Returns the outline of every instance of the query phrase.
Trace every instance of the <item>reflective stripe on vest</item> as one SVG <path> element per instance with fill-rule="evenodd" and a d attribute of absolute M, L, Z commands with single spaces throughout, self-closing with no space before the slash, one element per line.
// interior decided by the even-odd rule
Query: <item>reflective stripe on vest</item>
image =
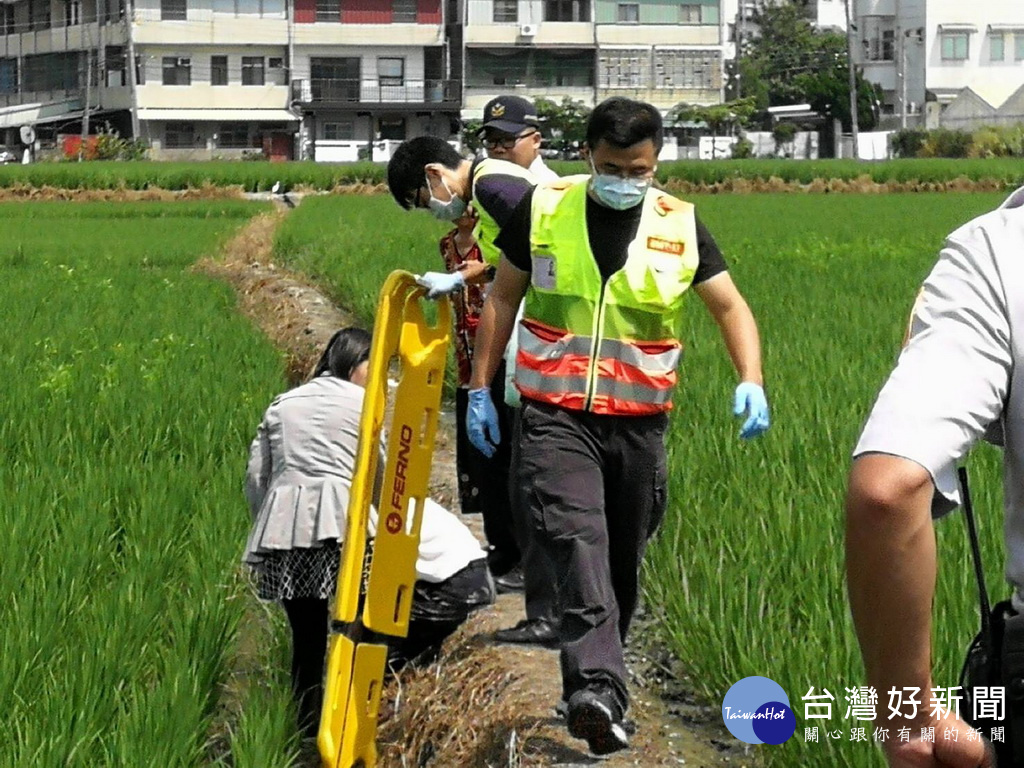
<path fill-rule="evenodd" d="M 695 219 L 692 206 L 656 190 L 648 191 L 636 236 L 630 244 L 626 264 L 606 282 L 601 280 L 585 228 L 587 182 L 562 180 L 535 189 L 531 233 L 532 275 L 526 298 L 525 315 L 519 326 L 516 383 L 523 396 L 568 408 L 623 415 L 645 415 L 670 410 L 681 352 L 682 299 L 691 282 L 697 266 Z"/>
<path fill-rule="evenodd" d="M 476 186 L 479 180 L 488 175 L 498 175 L 513 176 L 524 179 L 532 185 L 536 184 L 536 177 L 527 169 L 508 161 L 491 158 L 486 158 L 475 163 L 471 180 L 472 196 L 472 205 L 478 216 L 478 220 L 473 232 L 473 236 L 479 244 L 482 256 L 487 264 L 497 266 L 502 252 L 493 244 L 501 229 L 491 214 L 479 202 L 476 196 Z"/>

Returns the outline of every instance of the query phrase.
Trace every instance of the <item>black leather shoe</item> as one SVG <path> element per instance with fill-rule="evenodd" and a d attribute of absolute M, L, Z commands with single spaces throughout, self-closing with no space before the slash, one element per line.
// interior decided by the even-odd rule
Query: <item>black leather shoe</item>
<path fill-rule="evenodd" d="M 541 618 L 537 619 L 525 619 L 519 622 L 515 627 L 498 630 L 494 635 L 494 639 L 498 642 L 524 644 L 534 644 L 548 646 L 556 645 L 559 639 L 558 632 L 554 625 L 547 619 Z"/>
<path fill-rule="evenodd" d="M 521 567 L 517 566 L 501 576 L 494 579 L 496 590 L 498 594 L 503 594 L 513 592 L 522 592 L 524 589 L 524 576 Z"/>

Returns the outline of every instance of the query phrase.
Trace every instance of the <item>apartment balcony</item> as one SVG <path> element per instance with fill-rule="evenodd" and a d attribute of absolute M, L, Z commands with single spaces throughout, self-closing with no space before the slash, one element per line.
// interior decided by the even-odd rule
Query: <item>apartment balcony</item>
<path fill-rule="evenodd" d="M 537 23 L 487 23 L 471 24 L 464 29 L 465 41 L 466 45 L 472 47 L 496 47 L 529 46 L 540 48 L 554 48 L 595 47 L 595 28 L 592 22 L 541 22 Z"/>
<path fill-rule="evenodd" d="M 612 97 L 623 97 L 649 103 L 662 110 L 667 110 L 682 102 L 693 104 L 716 104 L 721 102 L 721 90 L 717 87 L 602 87 L 597 88 L 597 98 L 599 102 Z"/>
<path fill-rule="evenodd" d="M 57 104 L 68 105 L 68 109 L 81 109 L 81 105 L 84 101 L 84 86 L 33 91 L 21 91 L 10 93 L 0 93 L 0 109 L 10 107 L 33 105 L 37 107 L 49 104 Z"/>
<path fill-rule="evenodd" d="M 411 107 L 440 108 L 459 108 L 461 87 L 458 80 L 429 79 L 417 81 L 410 80 L 400 84 L 393 84 L 377 80 L 314 78 L 310 79 L 297 79 L 292 82 L 292 101 L 309 107 L 355 107 L 365 105 L 374 105 L 386 109 L 407 109 Z"/>
<path fill-rule="evenodd" d="M 594 99 L 595 93 L 593 86 L 526 85 L 526 84 L 503 85 L 466 84 L 463 102 L 463 111 L 479 119 L 485 105 L 494 98 L 501 95 L 512 94 L 532 100 L 546 98 L 558 102 L 565 98 L 583 102 L 585 106 L 592 107 L 595 103 Z"/>
<path fill-rule="evenodd" d="M 159 16 L 146 9 L 138 9 L 135 13 L 133 28 L 134 41 L 138 45 L 238 45 L 241 41 L 248 45 L 286 45 L 288 41 L 288 21 L 284 18 L 262 18 L 241 20 L 231 17 L 211 16 L 204 19 L 190 19 L 186 21 L 161 21 Z M 240 38 L 240 22 L 244 23 L 244 40 Z"/>
<path fill-rule="evenodd" d="M 16 29 L 12 34 L 0 35 L 0 58 L 4 58 L 85 49 L 90 48 L 95 49 L 100 38 L 100 24 L 94 21 L 84 23 L 70 24 L 46 24 L 38 23 L 29 29 Z M 127 41 L 127 34 L 124 24 L 108 24 L 103 26 L 103 41 L 105 45 L 124 45 Z"/>
<path fill-rule="evenodd" d="M 442 24 L 420 23 L 348 23 L 335 21 L 295 24 L 293 41 L 298 51 L 308 47 L 341 46 L 398 46 L 411 48 L 443 45 L 445 41 Z"/>

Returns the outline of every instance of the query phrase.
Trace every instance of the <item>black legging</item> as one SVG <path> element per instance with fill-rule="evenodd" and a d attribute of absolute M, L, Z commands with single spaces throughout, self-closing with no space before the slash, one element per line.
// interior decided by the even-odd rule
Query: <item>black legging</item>
<path fill-rule="evenodd" d="M 474 561 L 445 581 L 437 584 L 416 581 L 408 637 L 393 642 L 389 651 L 389 665 L 397 670 L 414 659 L 427 664 L 435 659 L 443 641 L 463 623 L 472 611 L 491 603 L 494 599 L 484 559 Z M 327 599 L 295 598 L 282 601 L 292 632 L 292 688 L 296 703 L 298 726 L 305 736 L 315 737 L 318 733 L 320 712 L 322 705 L 324 668 L 329 632 L 329 603 Z"/>
<path fill-rule="evenodd" d="M 322 685 L 325 658 L 328 639 L 329 603 L 327 599 L 307 598 L 296 598 L 282 601 L 292 632 L 292 661 L 291 666 L 292 688 L 297 708 L 298 726 L 305 736 L 315 737 L 318 731 L 323 692 Z"/>

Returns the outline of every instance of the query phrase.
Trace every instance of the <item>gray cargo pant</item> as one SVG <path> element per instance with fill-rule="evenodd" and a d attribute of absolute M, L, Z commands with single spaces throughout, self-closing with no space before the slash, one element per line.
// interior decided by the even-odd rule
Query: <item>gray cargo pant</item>
<path fill-rule="evenodd" d="M 556 595 L 556 571 L 547 552 L 536 539 L 531 520 L 529 499 L 525 485 L 516 481 L 520 457 L 521 435 L 521 408 L 516 408 L 515 412 L 512 439 L 512 453 L 509 484 L 517 541 L 521 555 L 521 561 L 524 580 L 524 606 L 527 619 L 544 619 L 558 624 L 559 619 Z"/>
<path fill-rule="evenodd" d="M 563 696 L 566 700 L 576 691 L 588 688 L 611 694 L 623 717 L 628 705 L 623 645 L 637 601 L 639 569 L 648 540 L 660 523 L 666 507 L 667 477 L 665 451 L 666 414 L 639 417 L 598 415 L 565 409 L 524 399 L 516 481 L 525 496 L 535 539 L 555 568 L 561 623 L 560 631 Z"/>

